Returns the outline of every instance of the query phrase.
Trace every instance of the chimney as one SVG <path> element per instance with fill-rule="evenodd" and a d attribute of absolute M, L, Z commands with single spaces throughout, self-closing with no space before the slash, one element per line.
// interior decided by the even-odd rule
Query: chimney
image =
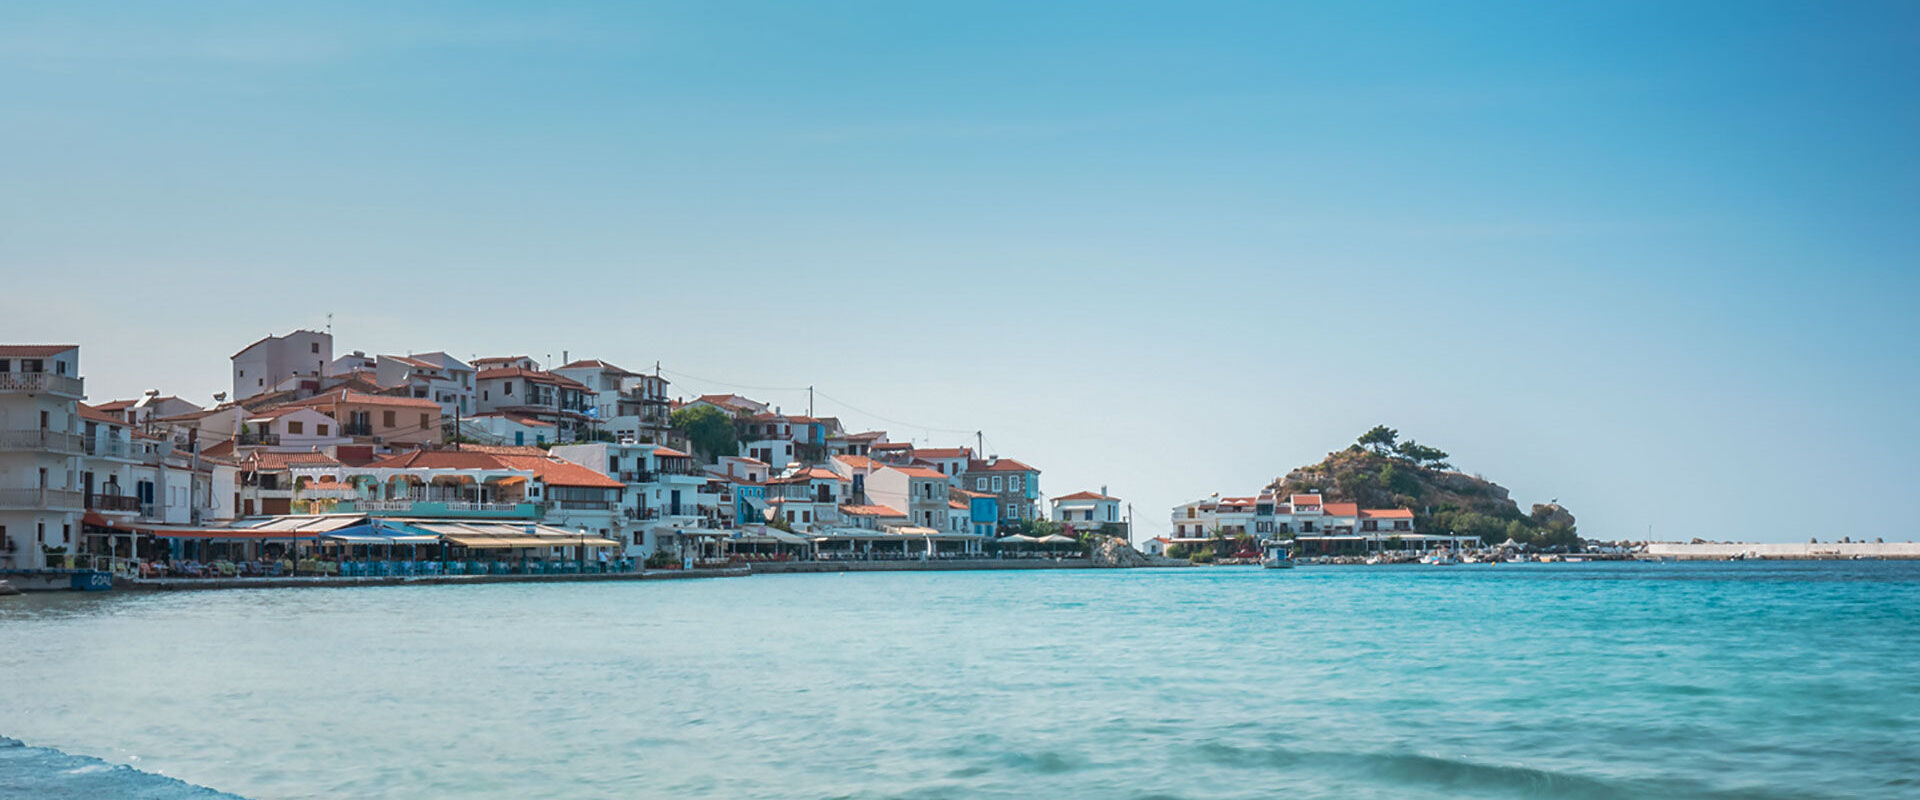
<path fill-rule="evenodd" d="M 1110 496 L 1108 493 L 1108 486 L 1103 484 L 1100 488 L 1100 493 L 1103 497 Z"/>

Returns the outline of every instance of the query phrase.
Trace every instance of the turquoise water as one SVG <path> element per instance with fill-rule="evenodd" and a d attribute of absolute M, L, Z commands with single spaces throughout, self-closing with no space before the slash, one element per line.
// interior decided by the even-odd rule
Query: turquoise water
<path fill-rule="evenodd" d="M 251 798 L 569 797 L 1602 798 L 1619 797 L 1914 798 L 1920 789 L 1920 563 L 1853 562 L 1355 567 L 765 576 L 711 581 L 34 596 L 0 603 L 0 733 L 35 747 L 0 749 L 0 795 L 93 797 L 64 780 L 124 780 L 127 796 L 192 797 L 193 788 L 65 755 L 83 755 Z"/>

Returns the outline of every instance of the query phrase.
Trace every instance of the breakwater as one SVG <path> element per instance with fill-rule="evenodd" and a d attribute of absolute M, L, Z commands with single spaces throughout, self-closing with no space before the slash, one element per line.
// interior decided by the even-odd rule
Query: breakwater
<path fill-rule="evenodd" d="M 351 577 L 243 577 L 221 578 L 117 578 L 115 588 L 167 591 L 196 590 L 386 586 L 473 585 L 504 583 L 552 583 L 667 580 L 705 578 L 744 577 L 752 573 L 745 566 L 683 570 L 648 570 L 632 572 L 569 574 L 517 574 Z"/>
<path fill-rule="evenodd" d="M 1832 543 L 1804 543 L 1650 543 L 1645 548 L 1645 556 L 1681 560 L 1717 560 L 1740 559 L 1782 560 L 1908 559 L 1920 559 L 1920 542 L 1871 543 L 1864 542 Z"/>

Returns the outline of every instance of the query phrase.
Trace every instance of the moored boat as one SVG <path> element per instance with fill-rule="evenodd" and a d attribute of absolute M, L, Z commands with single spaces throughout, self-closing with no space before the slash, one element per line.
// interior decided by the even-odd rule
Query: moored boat
<path fill-rule="evenodd" d="M 1291 549 L 1286 542 L 1279 540 L 1269 540 L 1263 544 L 1262 566 L 1267 569 L 1291 569 L 1294 565 Z"/>

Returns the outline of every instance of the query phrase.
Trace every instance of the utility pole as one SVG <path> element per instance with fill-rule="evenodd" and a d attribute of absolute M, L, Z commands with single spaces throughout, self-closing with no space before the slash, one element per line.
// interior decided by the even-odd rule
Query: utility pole
<path fill-rule="evenodd" d="M 810 385 L 808 388 L 808 394 L 809 398 L 808 403 L 808 411 L 807 416 L 811 417 L 814 416 L 814 387 Z"/>
<path fill-rule="evenodd" d="M 975 458 L 984 458 L 985 454 L 984 445 L 983 431 L 976 431 L 976 447 Z"/>

